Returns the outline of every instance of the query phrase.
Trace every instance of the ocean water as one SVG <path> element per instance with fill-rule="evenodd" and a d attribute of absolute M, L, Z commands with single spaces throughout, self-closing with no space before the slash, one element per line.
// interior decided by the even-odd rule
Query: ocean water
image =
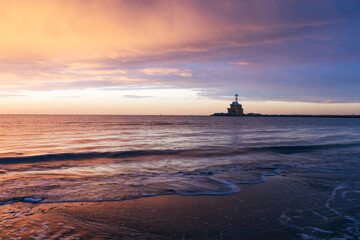
<path fill-rule="evenodd" d="M 296 173 L 351 174 L 360 174 L 360 119 L 312 118 L 284 118 L 181 116 L 107 116 L 43 115 L 0 115 L 0 206 L 20 202 L 47 203 L 70 202 L 115 201 L 167 194 L 192 195 L 219 195 L 239 193 L 243 184 L 260 184 L 277 175 L 287 175 Z M 290 212 L 282 217 L 284 224 L 297 229 L 303 228 L 303 238 L 331 238 L 356 239 L 360 238 L 360 217 L 355 213 L 345 213 L 350 208 L 340 207 L 360 200 L 360 181 L 324 183 L 332 189 L 323 207 L 343 218 L 343 230 L 336 232 L 311 226 L 302 226 L 294 221 L 302 217 Z M 323 219 L 327 217 L 318 213 Z"/>

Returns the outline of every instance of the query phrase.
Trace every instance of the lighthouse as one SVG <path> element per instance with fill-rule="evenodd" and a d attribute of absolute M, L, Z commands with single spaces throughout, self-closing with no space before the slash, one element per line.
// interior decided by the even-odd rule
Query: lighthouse
<path fill-rule="evenodd" d="M 244 115 L 242 105 L 238 103 L 238 95 L 236 92 L 235 97 L 235 101 L 230 104 L 230 108 L 228 108 L 228 115 L 235 116 L 237 116 Z"/>

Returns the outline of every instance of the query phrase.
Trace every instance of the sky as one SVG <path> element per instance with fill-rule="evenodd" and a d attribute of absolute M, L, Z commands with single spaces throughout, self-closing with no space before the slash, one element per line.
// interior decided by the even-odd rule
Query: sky
<path fill-rule="evenodd" d="M 216 112 L 225 112 L 237 92 L 245 113 L 286 114 L 360 114 L 360 1 L 355 0 L 142 0 L 5 0 L 0 2 L 0 113 L 49 114 L 155 114 L 206 115 Z"/>

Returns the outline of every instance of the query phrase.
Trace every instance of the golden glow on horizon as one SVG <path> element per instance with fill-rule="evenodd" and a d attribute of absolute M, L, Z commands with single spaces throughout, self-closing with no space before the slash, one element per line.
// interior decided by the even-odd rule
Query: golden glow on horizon
<path fill-rule="evenodd" d="M 144 115 L 209 115 L 216 112 L 226 112 L 232 99 L 226 100 L 213 100 L 197 96 L 199 90 L 183 89 L 163 89 L 121 90 L 123 91 L 111 90 L 99 91 L 95 89 L 85 91 L 79 90 L 56 91 L 25 92 L 23 96 L 12 96 L 2 97 L 0 94 L 0 114 L 116 114 L 120 115 L 124 114 L 129 115 L 135 114 Z M 314 103 L 292 102 L 268 101 L 239 101 L 243 106 L 245 113 L 280 114 L 353 114 L 358 115 L 360 112 L 354 112 L 354 109 L 360 109 L 360 103 Z"/>

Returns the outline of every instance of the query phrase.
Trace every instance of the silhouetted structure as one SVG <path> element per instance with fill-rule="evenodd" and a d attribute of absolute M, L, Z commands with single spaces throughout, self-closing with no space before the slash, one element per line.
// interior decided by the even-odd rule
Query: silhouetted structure
<path fill-rule="evenodd" d="M 228 108 L 228 115 L 237 116 L 245 114 L 243 112 L 243 110 L 242 105 L 238 103 L 238 94 L 235 94 L 235 101 L 230 104 L 230 108 Z"/>
<path fill-rule="evenodd" d="M 230 104 L 230 108 L 226 109 L 229 111 L 226 113 L 215 113 L 211 116 L 243 116 L 244 114 L 244 112 L 241 104 L 238 103 L 238 94 L 235 94 L 235 101 Z"/>

